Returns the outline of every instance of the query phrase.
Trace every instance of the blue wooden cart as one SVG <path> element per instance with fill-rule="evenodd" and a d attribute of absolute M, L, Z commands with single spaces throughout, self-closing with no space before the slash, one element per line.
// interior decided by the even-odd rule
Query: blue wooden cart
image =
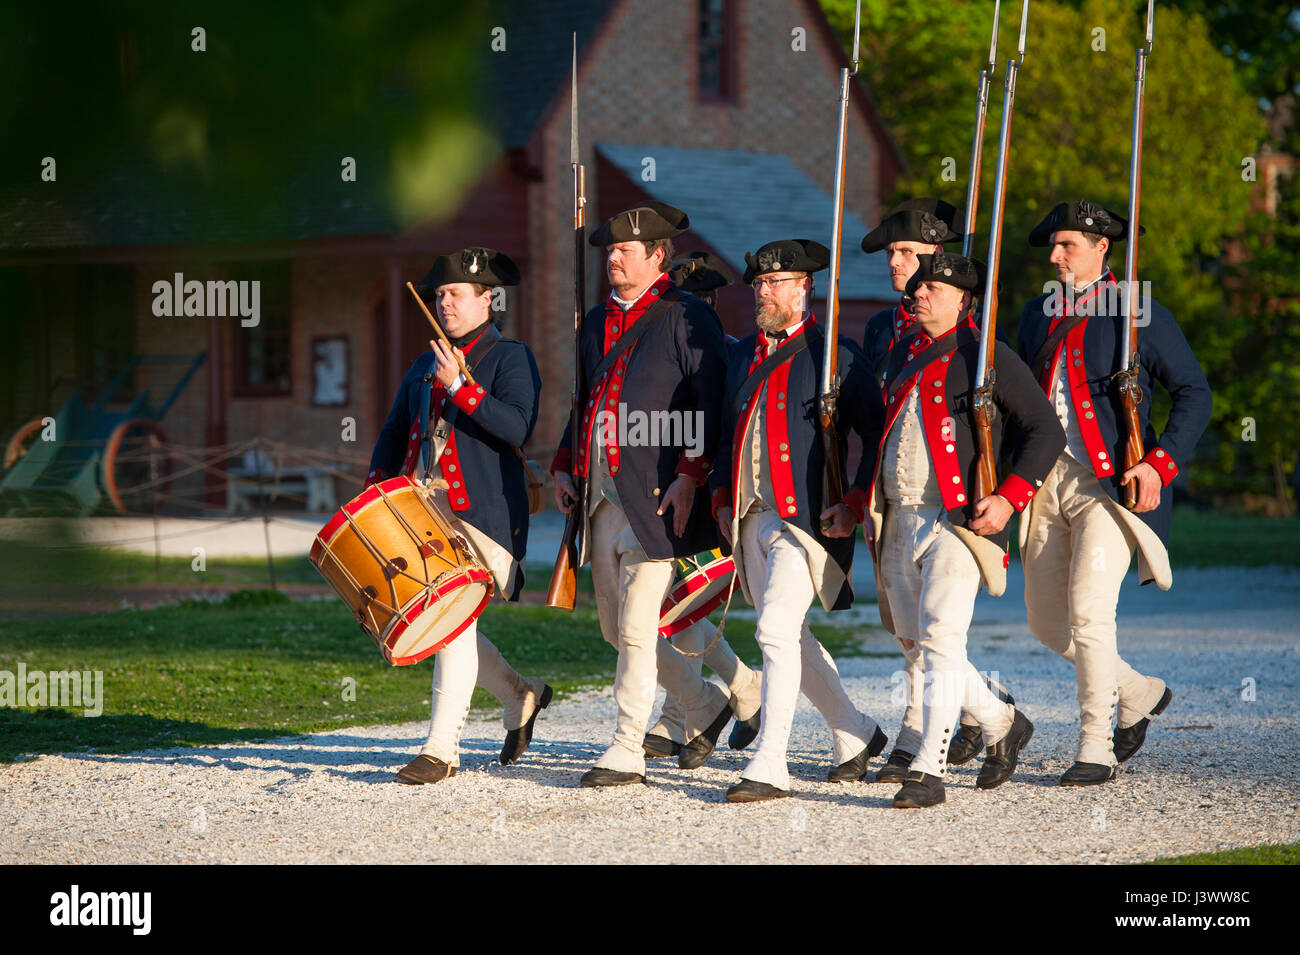
<path fill-rule="evenodd" d="M 172 458 L 160 422 L 206 358 L 206 351 L 193 356 L 134 356 L 91 405 L 78 388 L 53 417 L 36 418 L 14 433 L 5 450 L 4 472 L 0 482 L 0 507 L 20 511 L 92 513 L 103 508 L 125 513 L 149 513 L 160 505 L 170 485 Z M 140 392 L 120 411 L 109 411 L 106 405 L 140 365 L 187 364 L 187 368 L 158 408 L 150 406 L 148 388 Z"/>

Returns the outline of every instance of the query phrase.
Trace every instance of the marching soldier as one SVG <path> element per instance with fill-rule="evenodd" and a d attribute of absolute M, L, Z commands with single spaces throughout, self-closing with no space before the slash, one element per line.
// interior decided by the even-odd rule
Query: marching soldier
<path fill-rule="evenodd" d="M 718 289 L 728 286 L 734 281 L 734 273 L 716 256 L 706 251 L 696 251 L 681 256 L 673 260 L 669 270 L 670 281 L 679 289 L 699 297 L 716 310 Z"/>
<path fill-rule="evenodd" d="M 919 645 L 924 682 L 920 747 L 893 802 L 896 808 L 920 808 L 943 802 L 948 743 L 963 708 L 979 724 L 987 753 L 976 784 L 984 790 L 1000 786 L 1015 770 L 1020 750 L 1030 741 L 1034 727 L 1017 708 L 995 696 L 966 657 L 966 637 L 981 581 L 994 596 L 1004 591 L 1009 517 L 1028 503 L 1063 445 L 1063 435 L 1028 371 L 1007 345 L 997 343 L 994 354 L 996 416 L 991 430 L 996 457 L 1006 419 L 1015 421 L 1023 440 L 1011 461 L 1010 473 L 992 494 L 978 501 L 969 499 L 980 457 L 971 413 L 980 345 L 978 334 L 965 323 L 974 294 L 983 284 L 983 266 L 959 255 L 921 254 L 905 290 L 915 300 L 916 329 L 891 352 L 887 366 L 885 430 L 874 461 L 870 524 L 881 620 L 896 637 Z"/>
<path fill-rule="evenodd" d="M 1120 288 L 1107 264 L 1112 245 L 1127 238 L 1128 220 L 1092 202 L 1059 203 L 1029 235 L 1030 246 L 1051 248 L 1050 260 L 1057 272 L 1059 294 L 1040 296 L 1026 306 L 1019 325 L 1019 351 L 1051 402 L 1068 440 L 1019 527 L 1028 622 L 1037 639 L 1075 665 L 1082 727 L 1075 761 L 1059 782 L 1064 786 L 1098 785 L 1115 777 L 1118 763 L 1131 758 L 1143 744 L 1150 719 L 1162 713 L 1174 695 L 1163 680 L 1138 673 L 1118 655 L 1116 611 L 1119 590 L 1136 547 L 1141 581 L 1169 589 L 1172 579 L 1166 549 L 1170 527 L 1171 495 L 1165 489 L 1188 462 L 1211 414 L 1212 396 L 1203 372 L 1171 313 L 1151 297 L 1139 297 L 1138 382 L 1143 396 L 1138 411 L 1146 456 L 1135 467 L 1123 471 L 1125 436 L 1119 417 L 1120 401 L 1110 381 L 1118 366 L 1124 318 Z M 1153 381 L 1159 381 L 1173 399 L 1167 424 L 1158 440 L 1149 420 Z M 1121 487 L 1135 482 L 1138 503 L 1131 513 L 1120 502 Z"/>
<path fill-rule="evenodd" d="M 893 290 L 901 294 L 899 305 L 876 313 L 868 320 L 862 348 L 877 378 L 883 381 L 891 349 L 899 341 L 910 337 L 916 327 L 915 306 L 905 290 L 916 269 L 919 255 L 943 253 L 945 244 L 962 243 L 963 235 L 955 231 L 958 210 L 949 203 L 932 197 L 907 200 L 891 210 L 877 227 L 862 239 L 861 248 L 868 254 L 885 251 Z M 920 748 L 923 680 L 920 647 L 911 639 L 899 639 L 905 658 L 904 674 L 908 700 L 893 751 L 875 777 L 877 783 L 903 784 L 909 767 Z M 975 718 L 964 710 L 948 751 L 948 765 L 962 765 L 981 751 L 983 734 Z M 1001 685 L 991 681 L 991 688 L 1003 701 L 1014 704 L 1013 698 Z M 962 323 L 978 328 L 972 316 L 965 316 Z"/>
<path fill-rule="evenodd" d="M 717 686 L 702 679 L 676 650 L 658 636 L 659 613 L 674 576 L 674 558 L 692 556 L 717 546 L 717 533 L 709 517 L 705 484 L 716 448 L 724 363 L 721 323 L 703 301 L 673 287 L 666 272 L 672 259 L 671 238 L 688 228 L 688 216 L 667 204 L 650 201 L 608 219 L 588 237 L 591 245 L 605 247 L 611 295 L 585 315 L 580 344 L 583 365 L 582 418 L 577 436 L 567 427 L 553 464 L 557 505 L 567 515 L 579 501 L 585 509 L 578 563 L 590 559 L 602 634 L 619 652 L 614 691 L 619 713 L 613 742 L 580 782 L 585 786 L 612 786 L 645 782 L 645 735 L 653 707 L 656 677 L 686 707 L 689 763 L 703 763 L 733 713 L 727 697 Z M 583 481 L 581 496 L 572 478 Z"/>
<path fill-rule="evenodd" d="M 703 657 L 688 657 L 688 663 L 697 674 L 702 673 L 702 662 L 708 664 L 727 686 L 731 694 L 735 719 L 728 743 L 730 748 L 738 750 L 746 748 L 758 734 L 760 726 L 761 676 L 741 662 L 724 638 L 713 642 L 717 630 L 705 621 L 700 622 L 672 636 L 673 645 L 688 652 L 698 653 L 712 647 Z M 709 754 L 703 751 L 707 740 L 698 740 L 694 752 L 681 755 L 687 743 L 684 706 L 669 692 L 662 707 L 659 720 L 646 735 L 644 746 L 647 758 L 679 756 L 679 766 L 690 769 L 702 764 Z M 668 273 L 670 280 L 680 290 L 694 295 L 716 308 L 717 289 L 730 285 L 735 277 L 726 264 L 709 252 L 695 251 L 674 259 Z M 723 332 L 728 344 L 736 340 Z"/>
<path fill-rule="evenodd" d="M 828 776 L 834 782 L 861 779 L 888 740 L 873 719 L 857 710 L 843 688 L 835 663 L 809 629 L 808 609 L 815 596 L 828 611 L 851 606 L 852 535 L 865 510 L 867 470 L 861 467 L 843 503 L 823 507 L 824 452 L 816 413 L 824 335 L 809 313 L 814 273 L 829 266 L 829 251 L 817 242 L 798 239 L 768 243 L 747 258 L 746 282 L 754 285 L 758 331 L 729 348 L 721 446 L 710 481 L 713 511 L 721 531 L 733 550 L 738 582 L 758 613 L 756 636 L 764 655 L 761 728 L 756 752 L 726 796 L 728 802 L 756 802 L 790 795 L 787 749 L 798 696 L 802 689 L 832 729 L 836 766 Z M 840 341 L 843 378 L 838 417 L 842 442 L 851 428 L 873 447 L 882 422 L 881 400 L 859 348 L 844 338 Z"/>
<path fill-rule="evenodd" d="M 497 591 L 505 600 L 516 601 L 521 590 L 529 521 L 529 505 L 524 465 L 514 451 L 526 442 L 535 424 L 541 384 L 534 356 L 524 343 L 501 336 L 489 313 L 495 288 L 518 284 L 519 270 L 507 256 L 491 249 L 471 248 L 439 257 L 415 290 L 436 308 L 437 317 L 456 354 L 440 340 L 431 340 L 432 350 L 420 356 L 407 372 L 373 451 L 367 483 L 377 483 L 396 475 L 441 476 L 447 484 L 446 501 L 440 501 L 495 581 Z M 459 739 L 476 683 L 502 702 L 506 739 L 499 758 L 503 766 L 519 758 L 529 745 L 537 716 L 552 698 L 552 688 L 540 680 L 521 677 L 473 623 L 434 657 L 430 732 L 418 755 L 397 774 L 407 784 L 435 783 L 455 774 L 459 765 Z M 477 383 L 471 387 L 458 368 L 457 354 L 463 359 Z"/>

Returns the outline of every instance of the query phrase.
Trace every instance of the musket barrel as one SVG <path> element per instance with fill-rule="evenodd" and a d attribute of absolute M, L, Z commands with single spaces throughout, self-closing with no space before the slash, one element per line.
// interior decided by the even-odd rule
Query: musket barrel
<path fill-rule="evenodd" d="M 847 104 L 849 92 L 850 72 L 845 68 L 841 73 L 840 101 L 836 155 L 836 171 L 834 189 L 830 268 L 827 293 L 827 342 L 823 356 L 822 395 L 829 394 L 835 387 L 833 361 L 836 354 L 835 341 L 838 334 L 838 320 L 839 306 L 838 295 L 843 215 L 845 162 L 846 150 Z"/>
<path fill-rule="evenodd" d="M 989 254 L 987 266 L 982 335 L 987 337 L 982 341 L 977 365 L 976 378 L 977 387 L 984 386 L 988 376 L 988 357 L 991 350 L 987 338 L 993 330 L 990 324 L 996 321 L 997 305 L 997 281 L 1000 263 L 1000 245 L 1002 236 L 1006 178 L 1010 131 L 1013 109 L 1016 76 L 1018 71 L 1017 60 L 1008 60 L 1005 84 L 1004 103 L 999 136 L 999 147 L 995 180 Z"/>
<path fill-rule="evenodd" d="M 1137 303 L 1136 267 L 1140 210 L 1141 163 L 1144 119 L 1144 97 L 1147 50 L 1139 49 L 1136 55 L 1134 105 L 1132 121 L 1127 244 L 1125 255 L 1125 284 L 1123 298 L 1125 319 L 1122 337 L 1121 369 L 1128 369 L 1134 348 L 1134 331 Z"/>

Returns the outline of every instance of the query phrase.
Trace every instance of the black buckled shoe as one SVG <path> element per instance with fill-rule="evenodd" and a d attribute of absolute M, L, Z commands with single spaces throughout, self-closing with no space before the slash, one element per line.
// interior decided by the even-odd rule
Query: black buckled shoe
<path fill-rule="evenodd" d="M 947 761 L 948 765 L 961 765 L 969 761 L 983 749 L 983 736 L 982 731 L 978 725 L 961 724 L 958 730 L 953 736 L 949 750 Z"/>
<path fill-rule="evenodd" d="M 1062 787 L 1073 786 L 1080 786 L 1099 785 L 1115 778 L 1118 773 L 1117 767 L 1076 761 L 1061 777 L 1059 783 Z"/>
<path fill-rule="evenodd" d="M 526 723 L 518 729 L 508 731 L 499 758 L 500 765 L 507 765 L 521 757 L 531 743 L 535 722 L 541 710 L 547 707 L 552 698 L 553 690 L 549 685 L 544 684 L 543 692 L 532 714 Z"/>
<path fill-rule="evenodd" d="M 875 783 L 903 784 L 906 780 L 908 769 L 916 756 L 896 748 L 891 753 L 886 763 L 876 774 L 874 778 Z"/>
<path fill-rule="evenodd" d="M 850 782 L 865 779 L 869 771 L 868 765 L 869 759 L 876 756 L 882 751 L 888 739 L 878 725 L 867 747 L 850 760 L 838 765 L 828 772 L 828 781 L 836 783 Z"/>
<path fill-rule="evenodd" d="M 645 779 L 643 774 L 619 771 L 597 767 L 585 772 L 581 778 L 580 783 L 581 787 L 608 787 L 644 783 Z"/>
<path fill-rule="evenodd" d="M 1116 759 L 1120 762 L 1126 761 L 1138 752 L 1143 745 L 1151 717 L 1159 716 L 1165 710 L 1172 698 L 1172 692 L 1167 686 L 1159 701 L 1152 709 L 1149 714 L 1130 727 L 1116 727 L 1113 736 L 1113 748 Z"/>
<path fill-rule="evenodd" d="M 925 808 L 942 803 L 946 800 L 945 786 L 940 778 L 929 774 L 918 772 L 908 772 L 903 787 L 894 795 L 893 808 Z"/>
<path fill-rule="evenodd" d="M 790 791 L 777 788 L 769 784 L 750 780 L 742 778 L 740 782 L 728 789 L 725 798 L 727 802 L 736 803 L 747 803 L 771 800 L 791 796 Z"/>
<path fill-rule="evenodd" d="M 719 736 L 722 730 L 734 716 L 729 702 L 710 725 L 701 733 L 685 745 L 678 756 L 679 768 L 691 770 L 697 768 L 705 763 L 714 751 Z"/>
<path fill-rule="evenodd" d="M 682 750 L 682 745 L 663 736 L 647 734 L 643 741 L 643 749 L 647 758 L 655 758 L 676 757 Z"/>
<path fill-rule="evenodd" d="M 986 756 L 976 781 L 976 788 L 988 790 L 996 788 L 1006 781 L 1015 771 L 1020 751 L 1027 745 L 1032 737 L 1034 729 L 1033 724 L 1016 708 L 1011 727 L 1001 740 L 988 748 Z"/>
<path fill-rule="evenodd" d="M 729 738 L 728 745 L 733 750 L 743 750 L 757 737 L 761 728 L 761 707 L 749 719 L 742 721 L 737 719 L 733 725 Z"/>
<path fill-rule="evenodd" d="M 437 758 L 421 754 L 396 773 L 398 780 L 410 784 L 430 784 L 438 782 L 455 775 L 457 771 L 455 767 Z"/>

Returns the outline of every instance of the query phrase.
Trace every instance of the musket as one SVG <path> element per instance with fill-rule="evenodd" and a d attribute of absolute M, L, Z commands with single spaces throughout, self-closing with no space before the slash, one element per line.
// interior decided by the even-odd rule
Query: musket
<path fill-rule="evenodd" d="M 990 49 L 987 68 L 980 70 L 975 123 L 963 228 L 963 257 L 969 258 L 972 252 L 981 174 L 981 166 L 990 82 L 995 73 L 997 43 L 999 26 L 1000 0 L 995 0 L 995 8 Z"/>
<path fill-rule="evenodd" d="M 840 385 L 838 369 L 839 272 L 843 218 L 848 104 L 851 78 L 858 73 L 861 0 L 856 1 L 851 68 L 841 68 L 830 264 L 824 351 L 820 393 L 818 400 L 818 414 L 825 459 L 825 494 L 823 500 L 824 509 L 841 503 L 844 495 L 842 468 L 840 459 L 836 409 Z M 823 530 L 830 528 L 831 521 L 822 521 Z"/>
<path fill-rule="evenodd" d="M 580 339 L 583 319 L 586 311 L 585 271 L 585 171 L 579 157 L 576 31 L 573 36 L 570 159 L 573 175 L 574 312 L 574 374 L 569 429 L 573 459 L 577 460 L 577 449 L 581 436 L 581 410 L 582 360 Z M 577 584 L 576 577 L 579 560 L 577 543 L 583 511 L 582 486 L 577 486 L 579 496 L 566 518 L 563 534 L 555 561 L 546 599 L 546 606 L 572 611 L 575 605 Z"/>
<path fill-rule="evenodd" d="M 1138 411 L 1143 395 L 1137 380 L 1139 367 L 1137 344 L 1138 303 L 1136 270 L 1144 113 L 1144 97 L 1146 77 L 1146 59 L 1153 45 L 1153 22 L 1154 0 L 1148 0 L 1145 46 L 1136 50 L 1135 87 L 1132 122 L 1128 217 L 1128 243 L 1125 256 L 1124 321 L 1119 370 L 1113 375 L 1121 405 L 1121 415 L 1125 431 L 1124 468 L 1126 472 L 1142 461 L 1145 452 Z M 1132 510 L 1137 504 L 1137 483 L 1135 479 L 1123 486 L 1125 506 Z"/>
<path fill-rule="evenodd" d="M 993 394 L 996 377 L 994 363 L 998 302 L 997 293 L 1011 124 L 1012 120 L 1016 77 L 1024 59 L 1029 0 L 1024 0 L 1017 53 L 1017 57 L 1007 61 L 994 192 L 989 252 L 980 335 L 980 346 L 975 379 L 977 383 L 972 404 L 979 454 L 974 484 L 972 504 L 992 494 L 997 486 L 996 460 L 991 431 L 995 411 Z"/>

